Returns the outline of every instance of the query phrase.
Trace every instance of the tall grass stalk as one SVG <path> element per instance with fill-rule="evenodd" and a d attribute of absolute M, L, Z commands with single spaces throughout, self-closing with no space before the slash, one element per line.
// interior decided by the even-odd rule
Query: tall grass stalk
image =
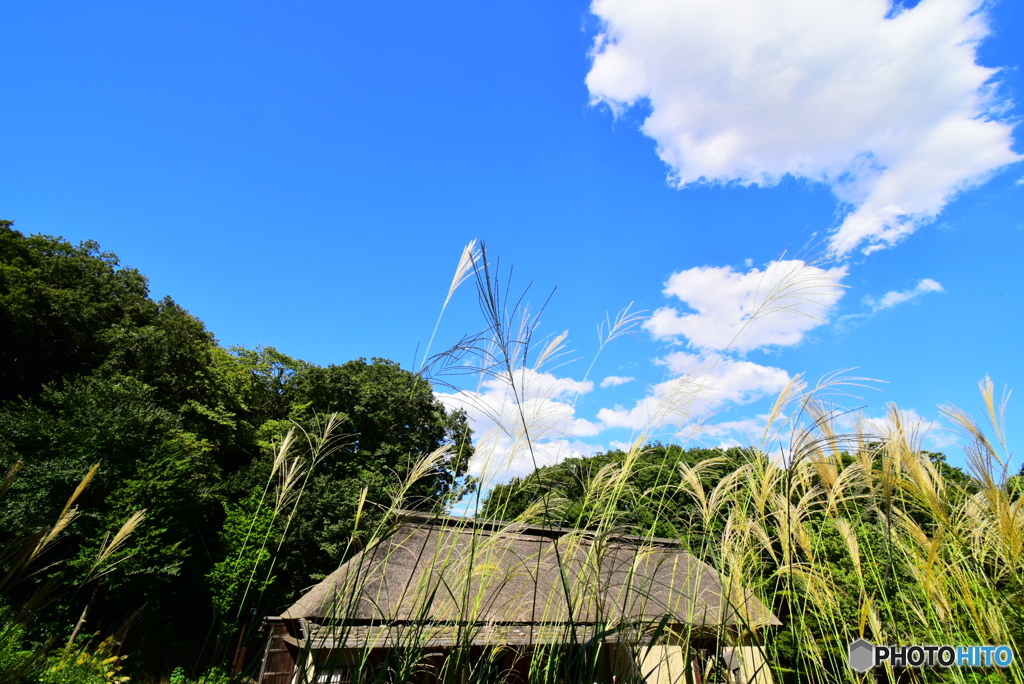
<path fill-rule="evenodd" d="M 85 473 L 52 523 L 35 530 L 9 530 L 0 552 L 0 682 L 53 682 L 76 681 L 89 684 L 127 680 L 119 674 L 123 657 L 118 654 L 114 637 L 108 637 L 94 644 L 98 635 L 92 635 L 83 643 L 76 642 L 101 582 L 126 556 L 122 552 L 130 537 L 146 519 L 146 510 L 135 511 L 113 534 L 107 532 L 88 570 L 77 579 L 72 580 L 67 561 L 48 559 L 48 552 L 65 538 L 79 514 L 77 502 L 101 469 L 99 462 Z M 50 604 L 60 598 L 85 592 L 92 592 L 63 648 L 57 648 L 56 634 L 41 642 L 28 633 L 35 619 L 42 616 Z M 0 500 L 8 492 L 22 466 L 19 460 L 11 466 L 0 484 Z"/>
<path fill-rule="evenodd" d="M 755 643 L 776 682 L 864 682 L 846 663 L 848 643 L 859 637 L 881 644 L 1008 644 L 1019 654 L 1024 642 L 1024 499 L 1007 482 L 1010 461 L 1003 426 L 1004 405 L 997 404 L 991 380 L 982 383 L 988 429 L 954 406 L 944 412 L 965 434 L 970 475 L 962 477 L 923 450 L 921 429 L 894 406 L 880 428 L 857 424 L 837 403 L 871 381 L 836 374 L 812 387 L 799 375 L 788 382 L 768 414 L 760 443 L 744 451 L 741 459 L 723 456 L 672 469 L 645 461 L 651 436 L 668 425 L 689 436 L 704 419 L 717 359 L 678 377 L 620 459 L 582 474 L 582 495 L 562 491 L 547 466 L 562 456 L 545 451 L 568 431 L 571 412 L 558 413 L 555 390 L 544 391 L 544 365 L 561 360 L 567 336 L 553 336 L 532 350 L 539 319 L 488 259 L 485 246 L 472 244 L 464 252 L 444 306 L 461 283 L 474 276 L 485 329 L 428 360 L 423 369 L 443 384 L 447 373 L 477 373 L 477 393 L 456 389 L 452 396 L 495 422 L 495 431 L 478 437 L 473 473 L 485 484 L 512 459 L 526 459 L 536 472 L 519 482 L 531 498 L 523 505 L 495 498 L 488 503 L 489 517 L 505 521 L 485 533 L 480 525 L 467 528 L 473 543 L 456 555 L 451 535 L 435 534 L 431 546 L 404 546 L 387 541 L 402 518 L 414 480 L 429 473 L 441 455 L 428 453 L 395 490 L 392 506 L 371 530 L 361 530 L 362 550 L 354 554 L 324 635 L 349 642 L 358 597 L 394 600 L 361 584 L 378 548 L 386 565 L 396 553 L 436 568 L 400 590 L 397 601 L 413 605 L 414 620 L 379 626 L 378 639 L 391 647 L 349 650 L 333 664 L 308 651 L 300 673 L 311 682 L 317 670 L 346 665 L 366 681 L 406 682 L 425 674 L 440 681 L 479 682 L 513 681 L 510 668 L 526 651 L 493 637 L 483 655 L 473 647 L 499 626 L 486 622 L 496 590 L 514 580 L 499 562 L 509 545 L 527 527 L 558 521 L 572 528 L 554 548 L 562 579 L 549 595 L 524 596 L 533 625 L 558 625 L 562 633 L 533 643 L 529 682 L 592 682 L 613 672 L 620 683 L 653 677 L 662 643 L 685 644 L 692 659 L 704 643 L 719 651 L 743 643 Z M 604 597 L 600 567 L 623 533 L 650 538 L 669 521 L 691 553 L 712 566 L 740 620 L 737 625 L 705 624 L 696 615 L 667 615 L 660 623 L 641 624 L 607 614 L 593 624 L 577 620 L 581 608 Z M 764 285 L 750 319 L 801 310 L 798 304 L 826 299 L 832 284 L 810 276 L 817 271 L 797 268 Z M 1005 669 L 877 670 L 872 677 L 888 681 L 1024 682 L 1020 666 Z M 626 309 L 601 332 L 601 345 L 634 329 L 640 319 Z M 747 611 L 749 596 L 756 596 L 782 620 L 782 627 L 759 625 Z M 725 681 L 720 658 L 697 657 L 705 681 Z M 486 390 L 504 392 L 506 404 L 471 403 Z M 650 587 L 637 586 L 622 601 L 643 601 Z M 631 567 L 639 569 L 650 552 L 640 544 Z M 470 510 L 479 510 L 485 487 L 477 487 Z M 442 632 L 447 645 L 442 657 L 435 647 Z M 583 557 L 570 577 L 568 560 Z M 564 601 L 567 615 L 550 612 Z M 653 512 L 638 523 L 637 509 Z M 639 477 L 653 467 L 653 478 Z"/>
<path fill-rule="evenodd" d="M 297 424 L 287 431 L 271 455 L 269 472 L 240 538 L 229 540 L 234 548 L 229 556 L 216 565 L 208 577 L 217 592 L 214 603 L 220 611 L 206 636 L 208 640 L 215 628 L 219 631 L 213 649 L 213 663 L 220 663 L 230 659 L 232 670 L 237 673 L 244 669 L 243 647 L 256 633 L 254 616 L 261 616 L 266 610 L 266 590 L 273 582 L 276 563 L 302 501 L 303 495 L 318 465 L 344 444 L 339 433 L 341 422 L 338 414 L 331 414 L 318 420 L 313 432 Z M 201 667 L 198 661 L 193 668 L 198 671 Z"/>

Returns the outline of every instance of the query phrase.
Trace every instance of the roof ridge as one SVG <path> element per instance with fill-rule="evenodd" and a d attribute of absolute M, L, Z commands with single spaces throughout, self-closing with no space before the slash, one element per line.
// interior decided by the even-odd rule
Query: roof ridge
<path fill-rule="evenodd" d="M 417 522 L 425 526 L 444 527 L 464 527 L 492 532 L 500 532 L 507 531 L 556 539 L 571 534 L 592 534 L 596 537 L 600 533 L 591 530 L 525 522 L 455 516 L 418 511 L 401 510 L 396 512 L 401 524 L 408 522 Z M 682 543 L 678 539 L 638 535 L 609 531 L 604 534 L 605 539 L 676 548 L 682 548 Z"/>

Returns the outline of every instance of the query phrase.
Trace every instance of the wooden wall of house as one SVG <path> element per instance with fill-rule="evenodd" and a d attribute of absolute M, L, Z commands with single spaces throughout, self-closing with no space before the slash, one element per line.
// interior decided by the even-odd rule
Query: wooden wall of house
<path fill-rule="evenodd" d="M 295 672 L 295 668 L 298 657 L 298 647 L 287 641 L 288 631 L 283 621 L 276 621 L 268 619 L 267 625 L 270 636 L 264 656 L 259 678 L 259 684 L 291 684 Z"/>
<path fill-rule="evenodd" d="M 707 657 L 717 651 L 698 648 L 709 644 L 672 643 L 646 646 L 636 650 L 619 645 L 613 646 L 604 660 L 604 681 L 611 681 L 614 673 L 619 681 L 630 681 L 638 675 L 655 684 L 702 684 Z M 303 659 L 310 681 L 315 681 L 318 675 L 324 675 L 326 681 L 342 683 L 355 682 L 361 665 L 373 671 L 381 667 L 387 667 L 387 649 L 375 649 L 367 656 L 357 649 L 341 649 L 333 651 L 316 651 Z M 284 622 L 268 620 L 267 625 L 270 636 L 259 677 L 258 684 L 293 684 L 299 654 Z M 727 677 L 730 684 L 774 684 L 760 649 L 748 639 L 743 644 L 722 649 L 723 663 L 728 671 Z M 472 663 L 492 663 L 496 676 L 512 684 L 527 684 L 533 655 L 533 648 L 504 648 L 497 658 L 489 651 L 494 647 L 473 646 L 468 655 Z M 424 657 L 416 684 L 433 684 L 451 650 L 447 648 L 438 648 Z"/>

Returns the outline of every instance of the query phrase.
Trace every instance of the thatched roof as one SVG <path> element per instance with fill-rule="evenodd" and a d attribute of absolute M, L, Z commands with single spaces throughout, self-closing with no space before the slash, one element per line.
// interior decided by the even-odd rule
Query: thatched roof
<path fill-rule="evenodd" d="M 669 540 L 622 536 L 595 537 L 592 533 L 562 529 L 409 514 L 390 537 L 354 556 L 292 605 L 281 618 L 336 624 L 433 624 L 520 625 L 609 624 L 657 623 L 667 616 L 670 623 L 699 626 L 780 624 L 767 608 L 753 596 L 731 601 L 716 571 Z"/>

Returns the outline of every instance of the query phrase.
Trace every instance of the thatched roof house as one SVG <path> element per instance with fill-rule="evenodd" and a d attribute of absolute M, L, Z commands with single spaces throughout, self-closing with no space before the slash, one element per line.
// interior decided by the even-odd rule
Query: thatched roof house
<path fill-rule="evenodd" d="M 261 675 L 261 684 L 283 684 L 295 681 L 351 681 L 351 673 L 389 651 L 418 652 L 423 657 L 460 646 L 470 650 L 503 647 L 515 656 L 503 671 L 523 678 L 529 667 L 529 654 L 534 648 L 628 644 L 659 639 L 684 657 L 695 640 L 713 640 L 726 630 L 735 635 L 779 622 L 756 597 L 730 595 L 715 570 L 681 548 L 675 540 L 603 535 L 568 529 L 410 514 L 404 517 L 392 535 L 352 557 L 279 616 L 266 620 L 273 634 Z"/>

